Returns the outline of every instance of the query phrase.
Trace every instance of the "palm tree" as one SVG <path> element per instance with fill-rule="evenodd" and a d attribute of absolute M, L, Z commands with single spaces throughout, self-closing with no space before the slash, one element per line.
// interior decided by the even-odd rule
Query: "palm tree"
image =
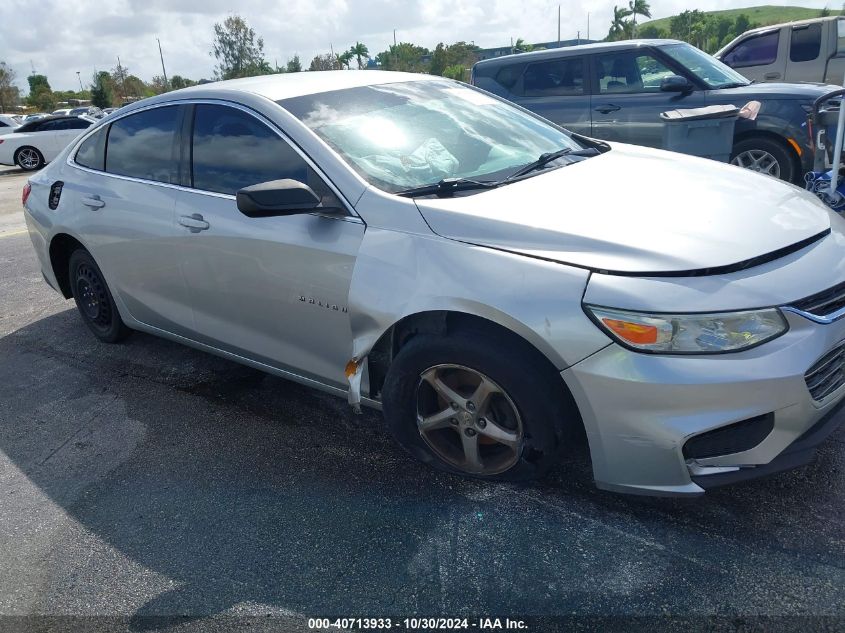
<path fill-rule="evenodd" d="M 363 59 L 368 57 L 369 52 L 367 46 L 360 42 L 356 42 L 356 44 L 350 48 L 348 52 L 357 59 L 358 69 L 363 69 L 364 65 Z"/>
<path fill-rule="evenodd" d="M 349 69 L 352 58 L 353 59 L 354 55 L 351 50 L 343 52 L 337 56 L 337 60 L 341 67 L 344 68 Z"/>
<path fill-rule="evenodd" d="M 636 37 L 637 33 L 637 27 L 636 22 L 637 14 L 647 18 L 651 18 L 650 7 L 649 3 L 645 0 L 629 0 L 629 11 L 633 18 L 633 37 Z"/>
<path fill-rule="evenodd" d="M 513 46 L 512 52 L 529 52 L 533 51 L 533 46 L 525 41 L 523 38 L 518 38 Z"/>
<path fill-rule="evenodd" d="M 614 5 L 614 14 L 613 19 L 608 36 L 608 40 L 613 41 L 621 39 L 625 36 L 627 28 L 628 22 L 626 19 L 631 14 L 631 10 L 623 6 L 621 9 Z"/>

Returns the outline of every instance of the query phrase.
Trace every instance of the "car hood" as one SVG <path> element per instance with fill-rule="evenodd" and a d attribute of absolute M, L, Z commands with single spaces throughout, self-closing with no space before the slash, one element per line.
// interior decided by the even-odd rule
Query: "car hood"
<path fill-rule="evenodd" d="M 819 97 L 842 87 L 819 83 L 755 83 L 745 86 L 713 90 L 709 93 L 722 99 L 736 99 L 740 106 L 738 99 L 745 99 L 745 102 L 754 99 L 798 99 L 812 102 Z"/>
<path fill-rule="evenodd" d="M 749 261 L 782 251 L 830 230 L 830 213 L 815 197 L 794 186 L 726 164 L 648 148 L 614 144 L 607 153 L 512 184 L 472 195 L 441 199 L 417 198 L 417 206 L 433 232 L 442 237 L 593 269 L 624 274 L 696 273 L 733 266 L 747 267 Z"/>

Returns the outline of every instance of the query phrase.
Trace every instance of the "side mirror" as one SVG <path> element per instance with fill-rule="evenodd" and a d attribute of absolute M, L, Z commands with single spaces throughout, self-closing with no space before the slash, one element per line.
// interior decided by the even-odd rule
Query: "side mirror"
<path fill-rule="evenodd" d="M 670 75 L 662 79 L 660 86 L 660 90 L 663 92 L 673 92 L 684 93 L 693 91 L 693 86 L 691 82 L 684 77 L 676 75 Z"/>
<path fill-rule="evenodd" d="M 282 179 L 256 184 L 239 190 L 236 195 L 238 209 L 245 215 L 249 217 L 265 217 L 284 216 L 309 213 L 314 211 L 320 205 L 321 199 L 307 184 L 291 179 Z"/>

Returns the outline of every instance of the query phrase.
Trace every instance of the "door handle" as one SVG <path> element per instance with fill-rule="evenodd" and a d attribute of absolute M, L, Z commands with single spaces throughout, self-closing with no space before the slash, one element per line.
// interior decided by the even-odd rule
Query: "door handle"
<path fill-rule="evenodd" d="M 82 204 L 91 208 L 92 209 L 99 209 L 105 206 L 106 203 L 97 195 L 93 195 L 89 197 L 83 197 L 81 200 Z"/>
<path fill-rule="evenodd" d="M 198 213 L 195 213 L 189 216 L 185 215 L 179 216 L 178 223 L 190 229 L 192 233 L 196 233 L 200 231 L 209 229 L 209 223 L 204 220 L 202 215 Z"/>
<path fill-rule="evenodd" d="M 603 114 L 607 114 L 613 112 L 615 112 L 621 109 L 621 106 L 613 104 L 605 104 L 607 105 L 602 105 L 595 108 L 595 110 Z"/>
<path fill-rule="evenodd" d="M 767 73 L 764 75 L 764 79 L 767 80 L 773 80 L 780 79 L 782 75 L 778 72 L 770 72 L 772 73 Z"/>

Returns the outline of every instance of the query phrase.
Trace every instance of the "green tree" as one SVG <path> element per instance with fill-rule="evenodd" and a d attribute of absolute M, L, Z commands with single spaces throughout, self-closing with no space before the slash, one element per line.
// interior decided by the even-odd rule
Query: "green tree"
<path fill-rule="evenodd" d="M 819 17 L 827 17 L 831 15 L 831 13 L 830 9 L 826 6 L 819 12 Z"/>
<path fill-rule="evenodd" d="M 755 27 L 756 26 L 749 18 L 746 14 L 740 14 L 735 19 L 733 32 L 734 36 L 738 36 Z"/>
<path fill-rule="evenodd" d="M 350 51 L 348 50 L 336 56 L 341 68 L 349 69 L 351 62 L 355 55 Z"/>
<path fill-rule="evenodd" d="M 55 109 L 56 101 L 46 76 L 38 74 L 33 74 L 27 78 L 30 90 L 27 99 L 27 103 L 41 111 L 51 111 Z"/>
<path fill-rule="evenodd" d="M 196 85 L 195 81 L 185 78 L 179 75 L 173 75 L 170 79 L 170 84 L 173 90 L 185 88 L 191 86 Z"/>
<path fill-rule="evenodd" d="M 14 84 L 16 77 L 15 71 L 8 65 L 4 61 L 0 61 L 0 113 L 3 113 L 10 109 L 18 103 L 20 98 L 20 91 Z"/>
<path fill-rule="evenodd" d="M 377 54 L 375 58 L 380 67 L 384 70 L 389 70 L 409 72 L 426 72 L 429 67 L 427 63 L 423 61 L 423 57 L 429 54 L 428 49 L 409 43 L 403 42 L 395 45 L 390 45 L 388 50 Z"/>
<path fill-rule="evenodd" d="M 627 18 L 631 15 L 631 11 L 626 7 L 619 8 L 618 6 L 614 6 L 614 13 L 612 22 L 608 33 L 607 40 L 612 41 L 617 41 L 625 38 L 630 28 Z"/>
<path fill-rule="evenodd" d="M 341 69 L 341 65 L 337 56 L 330 53 L 326 53 L 321 55 L 316 55 L 311 61 L 309 67 L 309 71 L 318 71 L 337 70 Z"/>
<path fill-rule="evenodd" d="M 514 44 L 511 51 L 515 53 L 530 52 L 534 50 L 532 45 L 528 43 L 522 38 L 518 38 Z"/>
<path fill-rule="evenodd" d="M 114 98 L 114 91 L 113 82 L 110 73 L 103 71 L 94 74 L 91 92 L 91 97 L 92 105 L 102 108 L 112 107 L 115 103 Z"/>
<path fill-rule="evenodd" d="M 355 57 L 359 69 L 363 69 L 365 64 L 364 65 L 364 60 L 369 58 L 369 52 L 368 47 L 364 44 L 359 42 L 355 42 L 357 43 L 351 47 L 348 52 L 352 54 L 353 57 Z"/>
<path fill-rule="evenodd" d="M 448 67 L 444 70 L 443 75 L 445 77 L 457 80 L 466 82 L 468 77 L 468 69 L 460 64 L 456 64 Z"/>
<path fill-rule="evenodd" d="M 479 46 L 461 41 L 450 45 L 438 44 L 432 53 L 429 71 L 431 74 L 445 76 L 445 72 L 448 67 L 457 65 L 463 67 L 472 67 L 475 62 L 478 61 L 478 56 Z"/>
<path fill-rule="evenodd" d="M 300 72 L 302 71 L 302 66 L 300 58 L 296 53 L 293 58 L 289 59 L 287 62 L 285 71 L 289 73 Z"/>
<path fill-rule="evenodd" d="M 226 18 L 223 23 L 215 23 L 214 28 L 214 38 L 211 54 L 218 60 L 214 75 L 219 79 L 228 79 L 251 76 L 272 72 L 264 57 L 264 43 L 262 37 L 256 37 L 255 31 L 247 25 L 246 21 L 238 15 L 233 15 Z"/>
<path fill-rule="evenodd" d="M 651 24 L 647 24 L 639 28 L 638 33 L 638 37 L 645 39 L 661 39 L 669 37 L 667 31 Z"/>
<path fill-rule="evenodd" d="M 650 5 L 646 0 L 629 0 L 629 9 L 632 19 L 631 33 L 632 37 L 637 37 L 637 22 L 636 24 L 637 14 L 647 18 L 651 18 Z"/>

